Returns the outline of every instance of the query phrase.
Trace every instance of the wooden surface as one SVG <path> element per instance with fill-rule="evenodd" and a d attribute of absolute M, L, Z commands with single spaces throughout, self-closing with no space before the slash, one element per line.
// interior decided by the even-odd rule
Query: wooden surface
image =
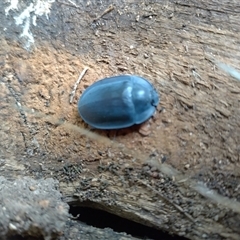
<path fill-rule="evenodd" d="M 17 26 L 14 21 L 14 17 L 18 16 L 30 2 L 21 5 L 18 10 L 11 10 L 8 15 L 1 10 L 1 59 L 0 98 L 1 102 L 0 129 L 1 138 L 0 147 L 1 163 L 0 174 L 11 179 L 24 176 L 39 178 L 53 177 L 58 180 L 64 201 L 70 204 L 98 208 L 154 228 L 191 239 L 239 239 L 240 205 L 240 148 L 240 82 L 218 64 L 226 64 L 240 71 L 240 27 L 239 23 L 240 1 L 152 1 L 145 0 L 137 4 L 133 1 L 122 0 L 102 3 L 93 2 L 74 5 L 70 1 L 53 2 L 48 20 L 45 15 L 37 17 L 37 26 L 30 26 L 36 43 L 26 49 L 27 39 L 21 37 L 22 26 Z M 150 120 L 146 136 L 142 136 L 140 126 L 118 131 L 100 131 L 92 129 L 83 122 L 78 115 L 76 106 L 78 98 L 85 88 L 97 80 L 108 76 L 125 73 L 137 74 L 148 78 L 154 85 L 161 96 L 161 102 L 153 119 Z M 89 69 L 78 86 L 72 105 L 69 101 L 74 85 L 86 65 Z M 0 3 L 1 8 L 5 10 L 9 3 Z"/>

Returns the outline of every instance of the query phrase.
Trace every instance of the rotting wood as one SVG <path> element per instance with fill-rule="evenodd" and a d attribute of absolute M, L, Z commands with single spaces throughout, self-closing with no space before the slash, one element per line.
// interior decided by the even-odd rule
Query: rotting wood
<path fill-rule="evenodd" d="M 66 203 L 98 208 L 149 226 L 193 239 L 239 239 L 239 203 L 228 191 L 218 195 L 216 190 L 224 190 L 212 172 L 217 167 L 225 182 L 233 175 L 239 177 L 238 165 L 240 158 L 235 146 L 229 145 L 239 139 L 239 101 L 233 101 L 239 97 L 239 83 L 223 75 L 221 71 L 215 67 L 214 61 L 205 61 L 205 54 L 211 54 L 221 61 L 230 65 L 239 64 L 239 25 L 237 17 L 240 13 L 239 2 L 191 1 L 167 1 L 158 5 L 153 3 L 154 9 L 160 9 L 159 13 L 139 21 L 140 26 L 134 21 L 127 25 L 130 18 L 124 19 L 124 25 L 117 24 L 118 28 L 107 28 L 110 21 L 105 22 L 103 32 L 99 26 L 98 42 L 94 41 L 91 31 L 79 41 L 80 35 L 73 42 L 88 40 L 93 42 L 91 48 L 101 49 L 89 56 L 93 59 L 97 56 L 97 60 L 90 65 L 96 72 L 92 80 L 103 74 L 119 74 L 118 70 L 136 72 L 150 76 L 157 86 L 162 95 L 162 105 L 167 111 L 159 117 L 166 120 L 158 122 L 156 134 L 152 133 L 149 140 L 159 135 L 164 137 L 156 152 L 144 152 L 147 141 L 143 138 L 136 139 L 131 135 L 137 150 L 133 148 L 124 147 L 125 135 L 121 134 L 122 142 L 112 141 L 101 132 L 88 130 L 75 116 L 76 110 L 71 116 L 58 89 L 64 90 L 66 77 L 71 69 L 72 62 L 67 60 L 73 58 L 61 48 L 52 59 L 61 58 L 60 52 L 64 52 L 65 57 L 58 62 L 53 61 L 52 65 L 58 65 L 61 81 L 57 81 L 57 88 L 50 77 L 54 68 L 48 68 L 48 63 L 44 64 L 43 71 L 37 73 L 35 81 L 34 74 L 24 78 L 20 82 L 13 77 L 7 78 L 7 71 L 11 72 L 11 60 L 19 61 L 20 56 L 26 63 L 29 56 L 17 48 L 17 54 L 10 53 L 5 60 L 7 70 L 3 75 L 1 97 L 2 101 L 1 116 L 2 151 L 1 170 L 6 176 L 17 177 L 27 174 L 35 176 L 53 176 L 59 179 L 61 189 Z M 19 111 L 5 87 L 6 83 L 18 91 L 24 104 L 20 103 L 39 143 L 32 142 L 31 136 L 19 119 Z M 38 99 L 38 94 L 27 88 L 39 78 L 46 85 L 51 86 L 52 95 L 50 105 L 45 104 L 44 99 Z M 158 165 L 166 151 L 167 161 L 174 159 L 170 164 L 182 163 L 184 161 L 202 161 L 203 166 L 195 165 L 183 174 L 171 169 L 168 164 Z M 176 106 L 174 99 L 180 100 L 189 107 L 196 103 L 198 108 L 192 112 Z M 76 28 L 80 24 L 79 32 L 90 23 L 78 24 L 81 9 L 77 8 L 78 12 L 69 13 L 68 18 L 75 15 Z M 192 85 L 194 78 L 190 70 L 196 67 L 203 83 Z M 188 134 L 196 138 L 181 138 L 185 141 L 175 144 L 174 140 L 179 138 L 180 127 Z M 132 58 L 128 56 L 130 40 L 140 48 Z M 37 57 L 51 55 L 51 51 L 36 49 Z M 72 163 L 72 171 L 60 173 L 64 164 Z M 40 68 L 41 64 L 31 56 L 29 65 Z M 184 126 L 191 121 L 192 116 L 196 118 L 190 131 Z M 103 34 L 109 31 L 117 31 L 114 39 Z M 71 46 L 71 38 L 64 37 L 65 48 Z M 151 154 L 157 157 L 150 165 L 148 161 Z M 108 70 L 101 63 L 106 55 L 107 62 Z M 184 147 L 188 144 L 193 149 L 189 154 Z M 13 160 L 4 161 L 9 154 L 14 154 Z M 107 48 L 117 40 L 117 48 Z M 227 21 L 216 13 L 227 14 Z M 227 107 L 223 109 L 214 103 L 219 102 Z M 26 143 L 36 144 L 32 150 Z M 151 170 L 144 172 L 145 163 Z M 103 167 L 104 172 L 98 172 L 98 166 Z M 143 8 L 142 16 L 150 10 Z M 229 185 L 229 189 L 234 187 L 234 180 Z M 200 174 L 204 176 L 207 169 L 205 183 Z M 89 164 L 90 158 L 97 161 Z M 69 23 L 63 21 L 63 28 Z M 147 53 L 148 59 L 141 58 Z M 189 83 L 184 79 L 189 75 Z M 115 150 L 113 158 L 110 150 Z M 54 103 L 57 95 L 60 100 Z M 163 125 L 174 126 L 168 129 Z M 103 145 L 107 147 L 107 154 L 104 150 Z M 146 185 L 140 184 L 143 178 Z M 116 170 L 113 165 L 120 164 Z M 23 68 L 26 76 L 28 69 Z M 75 50 L 79 45 L 72 45 Z M 13 120 L 8 127 L 9 119 Z M 10 140 L 9 135 L 16 137 Z M 221 155 L 223 147 L 226 151 Z M 84 165 L 80 168 L 76 168 L 80 164 Z M 70 174 L 77 179 L 72 180 Z M 19 147 L 14 152 L 14 146 Z M 138 37 L 133 38 L 135 32 Z M 103 143 L 100 147 L 96 143 Z M 221 164 L 226 158 L 227 162 Z M 235 193 L 240 189 L 236 187 Z M 160 135 L 165 131 L 166 135 Z M 182 125 L 177 124 L 180 120 Z M 51 71 L 49 75 L 44 74 Z M 13 134 L 15 128 L 17 133 Z M 210 164 L 216 162 L 215 166 Z M 47 76 L 48 81 L 44 81 Z"/>

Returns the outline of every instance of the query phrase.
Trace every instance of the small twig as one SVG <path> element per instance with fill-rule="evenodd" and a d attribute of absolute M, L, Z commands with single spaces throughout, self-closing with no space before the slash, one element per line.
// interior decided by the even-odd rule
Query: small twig
<path fill-rule="evenodd" d="M 93 22 L 96 22 L 97 21 L 105 15 L 110 12 L 114 9 L 114 6 L 112 5 L 110 5 L 104 12 L 93 20 Z"/>
<path fill-rule="evenodd" d="M 162 199 L 170 204 L 176 209 L 187 217 L 190 221 L 195 222 L 195 220 L 178 205 L 174 203 L 164 196 L 158 191 L 153 188 L 153 187 L 148 184 L 143 182 L 142 180 L 138 180 L 138 182 L 144 185 L 149 188 L 154 192 L 158 194 Z"/>
<path fill-rule="evenodd" d="M 84 69 L 77 80 L 74 86 L 73 90 L 70 95 L 70 105 L 73 101 L 73 97 L 74 98 L 77 87 L 79 84 L 81 80 L 85 74 L 88 69 L 88 67 L 85 67 Z"/>
<path fill-rule="evenodd" d="M 198 78 L 201 80 L 202 80 L 201 76 L 194 70 L 192 70 L 193 75 L 197 81 L 197 77 Z"/>

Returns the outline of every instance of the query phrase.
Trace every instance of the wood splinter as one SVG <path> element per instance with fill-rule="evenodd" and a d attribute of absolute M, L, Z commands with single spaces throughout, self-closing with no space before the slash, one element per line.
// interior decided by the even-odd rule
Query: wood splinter
<path fill-rule="evenodd" d="M 94 19 L 93 18 L 93 22 L 96 22 L 97 21 L 105 15 L 110 12 L 114 9 L 114 6 L 112 5 L 110 5 L 103 13 Z"/>
<path fill-rule="evenodd" d="M 73 97 L 74 98 L 77 87 L 79 84 L 81 80 L 87 71 L 88 69 L 88 67 L 85 67 L 81 74 L 80 73 L 79 77 L 76 82 L 74 86 L 73 90 L 70 95 L 70 105 L 73 101 Z"/>

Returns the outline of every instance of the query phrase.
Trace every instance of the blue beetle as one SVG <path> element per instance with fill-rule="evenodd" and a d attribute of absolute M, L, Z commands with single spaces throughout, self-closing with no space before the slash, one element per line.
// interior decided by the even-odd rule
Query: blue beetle
<path fill-rule="evenodd" d="M 142 123 L 151 117 L 154 113 L 159 101 L 159 95 L 151 84 L 145 79 L 141 77 L 133 75 L 122 75 L 113 77 L 106 78 L 96 82 L 87 88 L 83 93 L 78 102 L 78 110 L 82 119 L 91 126 L 98 129 L 117 129 L 129 127 L 133 125 Z"/>

